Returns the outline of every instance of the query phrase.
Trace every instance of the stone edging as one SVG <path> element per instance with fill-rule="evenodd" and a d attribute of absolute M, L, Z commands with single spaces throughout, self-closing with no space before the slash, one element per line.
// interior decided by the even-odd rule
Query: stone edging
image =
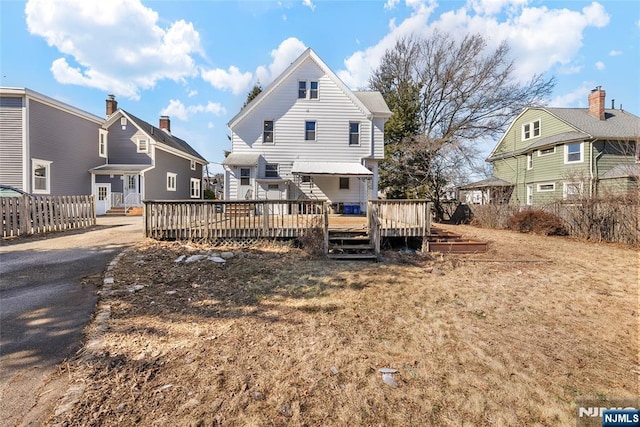
<path fill-rule="evenodd" d="M 111 306 L 103 299 L 111 294 L 114 279 L 112 271 L 119 261 L 130 249 L 125 249 L 118 254 L 114 258 L 108 265 L 103 277 L 103 284 L 102 289 L 98 291 L 101 296 L 97 306 L 96 314 L 93 321 L 96 330 L 87 336 L 87 341 L 83 349 L 80 357 L 80 361 L 88 361 L 98 356 L 102 351 L 104 347 L 104 342 L 103 335 L 108 329 L 108 321 L 111 315 Z M 72 409 L 82 396 L 86 387 L 86 384 L 74 384 L 68 389 L 55 409 L 55 415 L 58 416 Z"/>

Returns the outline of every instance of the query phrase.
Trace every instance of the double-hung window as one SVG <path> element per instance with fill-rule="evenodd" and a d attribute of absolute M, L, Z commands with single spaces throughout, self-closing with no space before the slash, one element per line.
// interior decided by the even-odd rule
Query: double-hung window
<path fill-rule="evenodd" d="M 527 123 L 522 126 L 522 140 L 526 140 L 540 136 L 540 120 L 537 120 L 530 123 Z"/>
<path fill-rule="evenodd" d="M 350 122 L 349 125 L 349 145 L 359 145 L 360 143 L 360 124 L 356 122 Z"/>
<path fill-rule="evenodd" d="M 274 141 L 274 122 L 271 120 L 265 120 L 263 123 L 263 143 L 273 143 Z"/>
<path fill-rule="evenodd" d="M 190 197 L 193 198 L 200 198 L 200 179 L 196 178 L 191 178 L 190 181 Z"/>
<path fill-rule="evenodd" d="M 347 177 L 340 177 L 339 180 L 339 189 L 344 190 L 342 189 L 348 190 L 349 188 L 349 178 Z"/>
<path fill-rule="evenodd" d="M 306 121 L 305 124 L 305 140 L 310 141 L 315 141 L 316 139 L 316 122 L 314 121 Z"/>
<path fill-rule="evenodd" d="M 106 158 L 107 156 L 107 131 L 104 129 L 99 129 L 99 146 L 98 150 L 99 154 L 99 157 Z"/>
<path fill-rule="evenodd" d="M 526 158 L 527 164 L 527 170 L 529 170 L 533 169 L 533 157 L 532 153 L 528 153 Z"/>
<path fill-rule="evenodd" d="M 33 189 L 33 193 L 40 194 L 49 194 L 51 190 L 51 168 L 50 166 L 52 162 L 43 160 L 36 159 L 32 159 L 32 169 Z"/>
<path fill-rule="evenodd" d="M 245 186 L 250 185 L 250 168 L 240 168 L 240 185 Z"/>
<path fill-rule="evenodd" d="M 564 182 L 563 185 L 563 199 L 568 200 L 573 200 L 581 198 L 583 187 L 582 182 Z"/>
<path fill-rule="evenodd" d="M 177 173 L 167 172 L 167 185 L 166 187 L 167 191 L 176 191 L 177 185 L 176 186 L 177 177 Z"/>
<path fill-rule="evenodd" d="M 278 178 L 278 164 L 266 164 L 265 167 L 265 178 Z"/>
<path fill-rule="evenodd" d="M 190 169 L 192 170 L 196 170 L 196 161 L 194 160 L 190 160 Z"/>
<path fill-rule="evenodd" d="M 579 163 L 583 161 L 583 143 L 572 143 L 565 145 L 565 163 Z"/>
<path fill-rule="evenodd" d="M 310 85 L 309 98 L 312 99 L 317 99 L 318 97 L 318 81 L 310 81 Z"/>
<path fill-rule="evenodd" d="M 306 99 L 307 95 L 307 86 L 306 81 L 299 81 L 298 84 L 298 98 L 301 99 Z"/>

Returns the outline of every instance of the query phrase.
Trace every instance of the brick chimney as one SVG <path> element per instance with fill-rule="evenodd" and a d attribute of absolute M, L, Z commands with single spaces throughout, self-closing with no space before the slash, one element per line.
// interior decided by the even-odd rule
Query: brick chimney
<path fill-rule="evenodd" d="M 118 104 L 113 94 L 109 94 L 107 99 L 106 102 L 106 116 L 108 117 L 110 116 L 117 111 L 117 106 Z"/>
<path fill-rule="evenodd" d="M 169 134 L 171 134 L 170 125 L 170 120 L 169 116 L 163 115 L 164 116 L 160 116 L 159 123 L 159 127 L 162 131 L 163 130 Z"/>
<path fill-rule="evenodd" d="M 605 91 L 601 89 L 601 86 L 598 86 L 590 92 L 588 100 L 589 102 L 589 114 L 596 118 L 600 120 L 605 120 Z"/>

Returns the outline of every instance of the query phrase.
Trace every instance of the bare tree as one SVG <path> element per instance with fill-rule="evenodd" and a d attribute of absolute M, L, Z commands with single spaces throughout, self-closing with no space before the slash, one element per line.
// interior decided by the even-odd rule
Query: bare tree
<path fill-rule="evenodd" d="M 437 204 L 442 190 L 455 173 L 450 168 L 475 167 L 478 151 L 473 148 L 475 142 L 496 137 L 502 133 L 517 114 L 526 106 L 541 105 L 554 87 L 554 79 L 545 80 L 542 75 L 534 75 L 527 84 L 518 83 L 514 76 L 514 62 L 510 59 L 508 43 L 503 42 L 494 51 L 487 51 L 486 40 L 479 34 L 466 35 L 459 43 L 449 34 L 436 32 L 429 39 L 408 38 L 398 41 L 393 49 L 386 51 L 379 66 L 370 79 L 370 87 L 381 92 L 394 114 L 385 127 L 387 157 L 381 165 L 381 185 L 391 197 L 430 195 Z"/>

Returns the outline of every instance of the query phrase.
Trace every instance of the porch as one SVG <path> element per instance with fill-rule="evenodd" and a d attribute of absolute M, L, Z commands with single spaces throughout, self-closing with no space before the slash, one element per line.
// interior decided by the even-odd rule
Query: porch
<path fill-rule="evenodd" d="M 191 201 L 144 201 L 145 237 L 163 240 L 182 240 L 201 241 L 215 244 L 232 243 L 249 243 L 260 240 L 286 239 L 297 238 L 310 229 L 319 229 L 324 237 L 325 254 L 329 254 L 331 233 L 355 233 L 368 240 L 372 253 L 379 256 L 381 239 L 387 237 L 410 237 L 425 238 L 429 233 L 430 227 L 429 202 L 425 200 L 374 200 L 367 202 L 367 215 L 331 214 L 328 202 L 309 200 L 258 200 L 236 201 L 195 200 Z"/>

